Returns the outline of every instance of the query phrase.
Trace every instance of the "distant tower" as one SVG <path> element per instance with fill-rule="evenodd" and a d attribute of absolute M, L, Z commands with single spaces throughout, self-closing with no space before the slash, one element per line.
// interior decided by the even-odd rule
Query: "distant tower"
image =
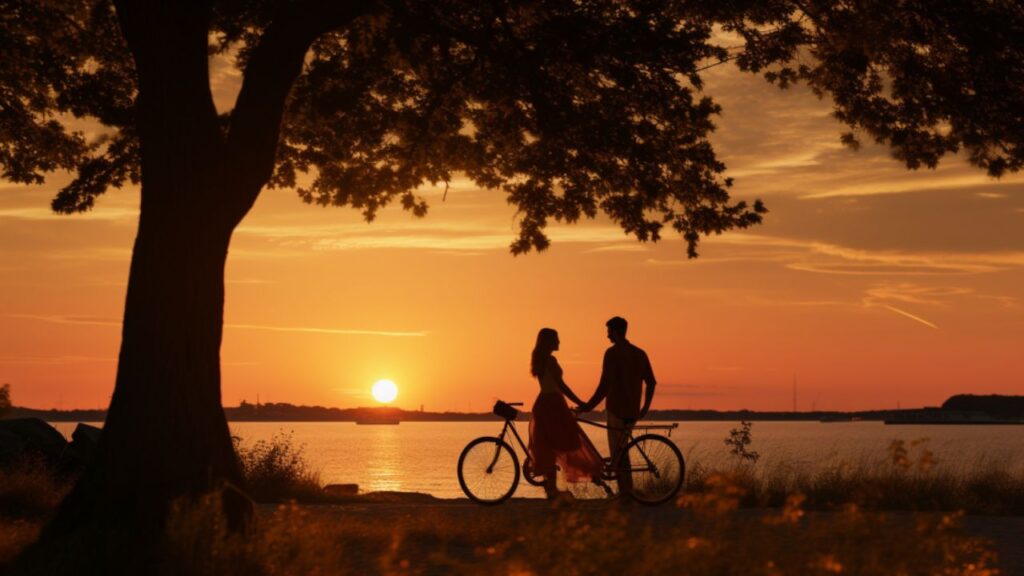
<path fill-rule="evenodd" d="M 794 372 L 793 377 L 792 399 L 793 405 L 792 411 L 795 413 L 797 412 L 797 386 L 796 375 Z"/>
<path fill-rule="evenodd" d="M 421 403 L 420 410 L 421 413 L 424 412 L 424 405 L 422 404 Z"/>

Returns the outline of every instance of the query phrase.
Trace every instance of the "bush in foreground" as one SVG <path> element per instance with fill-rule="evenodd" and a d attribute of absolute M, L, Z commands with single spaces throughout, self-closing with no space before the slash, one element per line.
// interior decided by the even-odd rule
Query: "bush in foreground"
<path fill-rule="evenodd" d="M 49 515 L 69 490 L 71 484 L 70 480 L 61 480 L 54 472 L 50 466 L 40 459 L 26 458 L 8 466 L 0 467 L 0 517 L 20 519 L 37 519 Z"/>
<path fill-rule="evenodd" d="M 249 496 L 259 502 L 281 502 L 292 500 L 303 502 L 319 502 L 327 499 L 322 489 L 318 473 L 312 469 L 305 458 L 304 447 L 295 445 L 290 434 L 279 432 L 269 440 L 259 440 L 247 447 L 235 436 L 235 444 Z"/>
<path fill-rule="evenodd" d="M 11 559 L 21 550 L 37 538 L 40 528 L 69 490 L 71 483 L 56 477 L 50 467 L 40 460 L 27 459 L 0 469 L 0 566 Z"/>

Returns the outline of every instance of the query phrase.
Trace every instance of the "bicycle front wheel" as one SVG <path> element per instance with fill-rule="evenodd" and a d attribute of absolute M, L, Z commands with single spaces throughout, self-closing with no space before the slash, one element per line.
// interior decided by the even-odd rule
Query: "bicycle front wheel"
<path fill-rule="evenodd" d="M 632 484 L 631 496 L 640 503 L 651 505 L 661 504 L 673 498 L 682 486 L 685 473 L 685 462 L 679 450 L 668 438 L 654 434 L 646 434 L 635 438 L 627 446 L 619 465 L 621 469 L 628 469 Z"/>
<path fill-rule="evenodd" d="M 499 504 L 511 496 L 518 485 L 520 474 L 520 467 L 518 459 L 512 447 L 499 438 L 491 437 L 481 437 L 470 442 L 461 453 L 458 463 L 458 477 L 461 488 L 470 499 L 480 504 L 489 505 Z"/>

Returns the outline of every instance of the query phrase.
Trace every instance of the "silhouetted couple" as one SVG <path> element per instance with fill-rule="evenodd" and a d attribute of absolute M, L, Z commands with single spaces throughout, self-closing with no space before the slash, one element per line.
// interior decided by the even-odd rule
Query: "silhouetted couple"
<path fill-rule="evenodd" d="M 566 401 L 567 396 L 581 413 L 593 410 L 602 400 L 606 400 L 609 447 L 613 463 L 624 446 L 629 432 L 635 422 L 645 416 L 650 407 L 656 384 L 650 362 L 645 352 L 626 339 L 627 321 L 620 317 L 614 317 L 606 323 L 608 337 L 612 344 L 605 353 L 600 383 L 589 401 L 583 402 L 565 383 L 562 370 L 552 353 L 558 350 L 560 344 L 557 332 L 550 328 L 540 329 L 531 360 L 531 373 L 539 380 L 540 392 L 532 408 L 529 449 L 535 472 L 545 478 L 544 488 L 549 499 L 557 497 L 556 468 L 561 469 L 567 482 L 594 482 L 601 485 L 602 458 L 576 420 Z M 618 473 L 617 478 L 620 496 L 628 496 L 633 486 L 628 473 Z M 647 394 L 641 393 L 645 381 Z"/>

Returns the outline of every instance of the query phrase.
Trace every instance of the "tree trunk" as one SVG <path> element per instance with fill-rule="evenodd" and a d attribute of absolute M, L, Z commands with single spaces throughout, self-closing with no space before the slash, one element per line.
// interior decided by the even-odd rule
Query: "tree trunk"
<path fill-rule="evenodd" d="M 144 212 L 141 218 L 131 264 L 116 385 L 100 442 L 92 460 L 39 541 L 38 555 L 25 566 L 46 567 L 45 573 L 137 572 L 154 559 L 169 504 L 182 497 L 195 496 L 219 487 L 225 481 L 241 486 L 242 480 L 221 402 L 219 355 L 222 331 L 224 294 L 223 275 L 232 225 L 194 210 Z"/>
<path fill-rule="evenodd" d="M 225 482 L 241 487 L 242 479 L 221 403 L 219 354 L 223 327 L 224 268 L 232 232 L 250 208 L 272 172 L 282 112 L 289 88 L 299 74 L 307 47 L 329 24 L 327 19 L 302 17 L 271 27 L 251 55 L 228 135 L 224 132 L 209 88 L 208 39 L 211 3 L 115 0 L 119 21 L 134 60 L 138 83 L 136 107 L 142 178 L 140 221 L 131 264 L 116 385 L 104 428 L 92 461 L 38 541 L 20 557 L 15 571 L 45 574 L 149 574 L 157 558 L 166 516 L 173 501 L 221 488 Z M 228 523 L 237 527 L 251 511 L 251 502 L 236 490 L 226 490 L 224 502 Z M 336 19 L 351 19 L 359 15 L 344 3 L 327 11 Z"/>
<path fill-rule="evenodd" d="M 52 574 L 113 573 L 149 573 L 156 558 L 167 513 L 172 502 L 217 488 L 225 481 L 241 486 L 242 479 L 221 403 L 219 354 L 222 337 L 225 265 L 231 234 L 263 184 L 240 184 L 238 165 L 225 163 L 224 140 L 208 85 L 206 12 L 191 3 L 136 4 L 124 1 L 118 5 L 119 17 L 134 58 L 139 79 L 138 128 L 142 159 L 142 183 L 140 220 L 130 268 L 117 377 L 104 429 L 93 459 L 38 541 L 18 561 L 23 572 Z"/>

